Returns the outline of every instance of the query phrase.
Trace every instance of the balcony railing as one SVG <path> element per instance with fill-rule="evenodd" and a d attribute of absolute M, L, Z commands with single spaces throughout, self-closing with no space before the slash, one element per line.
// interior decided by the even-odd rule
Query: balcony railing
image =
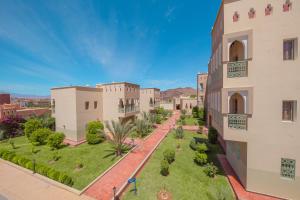
<path fill-rule="evenodd" d="M 235 62 L 229 62 L 227 66 L 227 77 L 230 78 L 243 77 L 247 77 L 248 75 L 248 61 L 237 61 Z"/>
<path fill-rule="evenodd" d="M 243 130 L 247 130 L 247 115 L 243 114 L 228 114 L 228 127 L 230 128 Z"/>

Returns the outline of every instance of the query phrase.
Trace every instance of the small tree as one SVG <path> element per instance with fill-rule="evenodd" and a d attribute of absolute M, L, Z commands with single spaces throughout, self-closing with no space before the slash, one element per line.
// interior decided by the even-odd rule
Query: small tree
<path fill-rule="evenodd" d="M 125 148 L 125 141 L 133 129 L 133 126 L 129 121 L 123 124 L 119 122 L 111 121 L 111 124 L 107 122 L 106 121 L 106 126 L 111 133 L 112 137 L 111 140 L 113 147 L 114 150 L 117 156 L 121 156 Z"/>
<path fill-rule="evenodd" d="M 59 149 L 61 146 L 64 140 L 65 136 L 63 133 L 58 132 L 54 132 L 54 133 L 49 135 L 48 138 L 47 143 L 51 148 L 52 149 Z"/>
<path fill-rule="evenodd" d="M 89 145 L 90 144 L 97 144 L 103 142 L 105 139 L 104 128 L 103 124 L 99 121 L 92 121 L 87 124 L 86 133 L 86 139 Z"/>
<path fill-rule="evenodd" d="M 29 140 L 31 141 L 33 145 L 42 145 L 46 143 L 48 136 L 52 134 L 53 132 L 49 129 L 45 128 L 41 128 L 36 130 L 30 135 L 30 136 Z"/>
<path fill-rule="evenodd" d="M 170 164 L 175 160 L 175 151 L 170 149 L 166 149 L 163 153 L 164 159 L 168 161 L 169 165 Z"/>
<path fill-rule="evenodd" d="M 179 126 L 175 131 L 175 138 L 178 139 L 183 139 L 184 137 L 184 131 L 182 127 L 183 126 Z"/>
<path fill-rule="evenodd" d="M 216 175 L 218 171 L 218 168 L 212 163 L 210 163 L 206 165 L 204 169 L 204 173 L 208 176 L 212 178 L 214 178 Z"/>
<path fill-rule="evenodd" d="M 137 136 L 141 138 L 147 135 L 149 131 L 149 126 L 147 122 L 147 121 L 139 119 L 137 119 L 135 123 L 135 129 L 137 133 Z"/>
<path fill-rule="evenodd" d="M 192 112 L 193 117 L 195 118 L 199 118 L 199 108 L 200 107 L 197 106 L 193 107 Z"/>
<path fill-rule="evenodd" d="M 10 117 L 6 117 L 0 124 L 0 126 L 3 131 L 3 139 L 7 138 L 11 138 L 16 136 L 18 135 L 22 135 L 23 133 L 22 128 L 22 124 L 26 121 L 22 118 L 17 116 L 8 116 Z"/>
<path fill-rule="evenodd" d="M 164 176 L 167 176 L 169 173 L 169 165 L 168 161 L 164 159 L 164 160 L 161 161 L 161 169 L 160 173 Z"/>
<path fill-rule="evenodd" d="M 26 136 L 28 137 L 26 138 L 30 138 L 32 133 L 37 130 L 43 128 L 43 125 L 42 120 L 36 118 L 32 118 L 30 119 L 26 122 L 24 126 L 25 126 L 25 127 L 24 131 Z"/>

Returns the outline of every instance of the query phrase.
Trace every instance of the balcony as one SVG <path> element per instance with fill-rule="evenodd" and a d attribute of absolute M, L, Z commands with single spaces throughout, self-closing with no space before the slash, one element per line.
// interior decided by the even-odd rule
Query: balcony
<path fill-rule="evenodd" d="M 228 128 L 243 130 L 247 130 L 247 120 L 248 118 L 246 114 L 228 114 Z"/>
<path fill-rule="evenodd" d="M 227 66 L 227 77 L 229 78 L 246 77 L 248 76 L 248 61 L 246 60 L 241 61 L 229 62 Z"/>

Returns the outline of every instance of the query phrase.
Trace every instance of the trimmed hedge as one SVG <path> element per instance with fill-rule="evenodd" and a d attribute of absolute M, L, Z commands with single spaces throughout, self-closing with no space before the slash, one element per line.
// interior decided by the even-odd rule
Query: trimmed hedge
<path fill-rule="evenodd" d="M 65 138 L 65 135 L 62 133 L 58 132 L 54 132 L 54 133 L 49 135 L 47 140 L 47 144 L 53 149 L 59 149 L 61 146 Z"/>
<path fill-rule="evenodd" d="M 49 136 L 54 133 L 49 129 L 45 128 L 40 128 L 42 129 L 38 129 L 33 132 L 32 133 L 29 139 L 32 143 L 34 145 L 41 145 L 46 144 L 48 137 Z"/>
<path fill-rule="evenodd" d="M 74 182 L 73 182 L 72 178 L 63 172 L 61 172 L 38 163 L 36 163 L 35 166 L 35 170 L 36 172 L 49 178 L 69 186 L 72 186 Z M 10 151 L 6 149 L 0 149 L 0 158 L 9 161 L 25 168 L 33 171 L 34 169 L 34 164 L 32 160 L 31 160 L 15 154 L 15 152 Z"/>
<path fill-rule="evenodd" d="M 167 176 L 169 173 L 169 162 L 168 161 L 164 159 L 164 160 L 161 161 L 161 169 L 160 173 L 164 176 Z"/>
<path fill-rule="evenodd" d="M 195 163 L 202 166 L 206 164 L 207 162 L 208 157 L 207 154 L 203 153 L 196 152 L 195 154 L 195 158 L 194 159 Z"/>

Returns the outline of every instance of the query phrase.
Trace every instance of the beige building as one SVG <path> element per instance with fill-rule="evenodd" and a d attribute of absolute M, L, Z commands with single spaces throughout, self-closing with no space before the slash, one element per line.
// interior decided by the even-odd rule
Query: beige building
<path fill-rule="evenodd" d="M 86 124 L 91 121 L 98 120 L 103 120 L 103 90 L 99 88 L 84 87 L 78 86 L 67 87 L 55 88 L 51 89 L 51 98 L 52 116 L 55 117 L 56 125 L 56 131 L 62 132 L 66 135 L 66 139 L 71 141 L 75 143 L 79 143 L 85 140 L 85 132 Z"/>
<path fill-rule="evenodd" d="M 186 114 L 190 114 L 192 113 L 192 109 L 196 106 L 197 106 L 197 100 L 196 98 L 192 98 L 187 96 L 182 96 L 178 97 L 174 97 L 173 100 L 173 110 L 182 110 L 180 111 L 184 110 L 188 113 Z"/>
<path fill-rule="evenodd" d="M 143 112 L 150 112 L 154 110 L 156 108 L 160 107 L 160 90 L 156 88 L 141 88 L 140 91 L 140 111 Z"/>
<path fill-rule="evenodd" d="M 246 190 L 278 197 L 290 199 L 300 199 L 300 133 L 300 123 L 297 117 L 299 110 L 297 103 L 300 99 L 300 67 L 300 63 L 298 51 L 300 32 L 299 20 L 300 16 L 300 1 L 272 0 L 265 1 L 257 0 L 223 0 L 222 4 L 212 31 L 212 55 L 210 60 L 207 90 L 208 114 L 208 123 L 217 129 L 226 150 L 226 157 Z"/>
<path fill-rule="evenodd" d="M 198 73 L 197 76 L 197 105 L 200 109 L 202 107 L 203 109 L 205 102 L 205 98 L 206 90 L 207 80 L 208 74 L 206 73 Z"/>
<path fill-rule="evenodd" d="M 140 89 L 139 85 L 125 82 L 120 83 L 98 84 L 95 88 L 76 86 L 56 88 L 51 89 L 51 100 L 52 114 L 56 121 L 56 130 L 59 131 L 64 132 L 67 140 L 72 142 L 73 144 L 80 143 L 85 140 L 85 134 L 86 124 L 91 121 L 99 120 L 103 122 L 112 120 L 121 121 L 134 120 L 140 112 Z"/>

